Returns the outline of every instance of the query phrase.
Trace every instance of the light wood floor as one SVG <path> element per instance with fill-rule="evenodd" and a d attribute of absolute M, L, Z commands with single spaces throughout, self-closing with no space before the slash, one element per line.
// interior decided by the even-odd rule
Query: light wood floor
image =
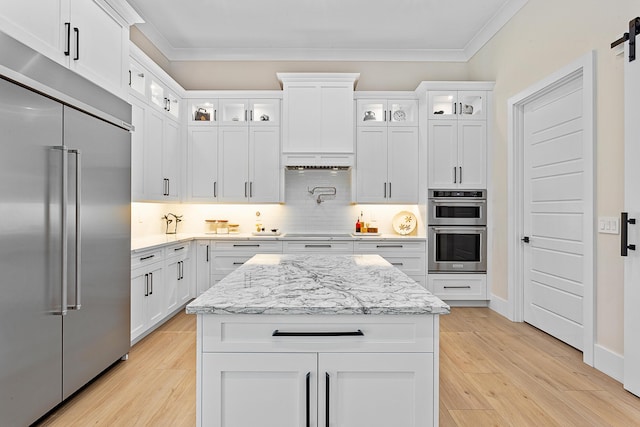
<path fill-rule="evenodd" d="M 488 309 L 480 308 L 453 308 L 451 315 L 441 316 L 440 387 L 440 426 L 455 427 L 511 426 L 515 427 L 540 426 L 640 426 L 640 399 L 624 391 L 621 384 L 581 362 L 582 354 L 574 349 L 526 324 L 513 323 Z M 39 425 L 44 426 L 195 426 L 195 316 L 180 314 L 132 348 L 129 360 L 118 364 L 53 413 Z"/>

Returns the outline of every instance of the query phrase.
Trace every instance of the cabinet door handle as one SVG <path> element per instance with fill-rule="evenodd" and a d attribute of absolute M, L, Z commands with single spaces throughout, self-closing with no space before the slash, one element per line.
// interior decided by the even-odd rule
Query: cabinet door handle
<path fill-rule="evenodd" d="M 392 198 L 392 189 L 391 182 L 389 182 L 388 185 L 389 189 L 388 194 L 389 192 L 389 198 Z"/>
<path fill-rule="evenodd" d="M 378 245 L 375 247 L 380 248 L 403 248 L 403 245 Z"/>
<path fill-rule="evenodd" d="M 214 181 L 214 198 L 217 198 L 217 181 Z"/>
<path fill-rule="evenodd" d="M 249 196 L 250 198 L 253 197 L 253 192 L 252 190 L 253 182 L 249 182 Z"/>
<path fill-rule="evenodd" d="M 147 297 L 149 294 L 149 274 L 145 274 L 145 295 L 143 296 Z"/>
<path fill-rule="evenodd" d="M 65 25 L 67 31 L 66 50 L 64 51 L 64 55 L 66 56 L 70 56 L 70 46 L 71 30 L 71 26 L 70 22 L 67 22 L 63 25 Z"/>
<path fill-rule="evenodd" d="M 153 293 L 153 273 L 149 273 L 149 277 L 150 287 L 149 295 L 152 295 Z"/>
<path fill-rule="evenodd" d="M 131 70 L 128 71 L 129 75 L 129 87 L 133 86 L 132 85 L 132 75 Z"/>
<path fill-rule="evenodd" d="M 209 262 L 209 245 L 206 245 L 206 262 Z"/>
<path fill-rule="evenodd" d="M 181 261 L 181 280 L 185 279 L 184 278 L 184 261 Z"/>
<path fill-rule="evenodd" d="M 169 196 L 170 194 L 170 179 L 167 179 L 167 194 L 165 195 Z"/>
<path fill-rule="evenodd" d="M 180 268 L 180 262 L 177 262 L 176 266 L 177 268 L 177 279 L 178 281 L 181 279 L 180 275 L 181 277 Z"/>
<path fill-rule="evenodd" d="M 402 266 L 405 264 L 402 262 L 394 262 L 396 263 L 391 263 L 391 265 L 396 266 Z"/>
<path fill-rule="evenodd" d="M 245 110 L 244 114 L 245 112 L 244 119 L 246 123 L 247 121 L 247 110 Z"/>
<path fill-rule="evenodd" d="M 622 212 L 621 215 L 621 256 L 625 257 L 628 256 L 628 250 L 636 250 L 636 244 L 628 244 L 628 224 L 636 225 L 636 218 L 628 218 L 628 212 Z"/>
<path fill-rule="evenodd" d="M 244 262 L 233 262 L 233 265 L 243 265 L 246 263 Z"/>
<path fill-rule="evenodd" d="M 454 110 L 453 114 L 456 115 L 457 113 L 457 103 L 454 102 L 453 104 L 454 108 Z"/>
<path fill-rule="evenodd" d="M 462 176 L 462 168 L 460 165 L 459 170 L 459 182 L 461 185 L 463 181 Z"/>
<path fill-rule="evenodd" d="M 330 244 L 305 244 L 305 248 L 330 248 L 333 246 Z"/>
<path fill-rule="evenodd" d="M 462 103 L 459 103 L 459 107 L 460 115 L 463 115 L 463 112 Z"/>
<path fill-rule="evenodd" d="M 234 244 L 233 247 L 260 247 L 260 244 Z"/>
<path fill-rule="evenodd" d="M 254 119 L 253 110 L 250 110 L 250 121 L 254 122 L 253 121 Z"/>
<path fill-rule="evenodd" d="M 174 251 L 178 251 L 186 249 L 185 248 L 184 246 L 179 248 L 174 248 Z"/>
<path fill-rule="evenodd" d="M 249 195 L 246 194 L 248 193 L 247 190 L 247 186 L 248 182 L 245 182 L 244 185 L 244 196 L 245 198 Z"/>
<path fill-rule="evenodd" d="M 214 109 L 214 122 L 218 121 L 217 120 L 217 109 Z"/>
<path fill-rule="evenodd" d="M 76 41 L 76 53 L 74 58 L 72 59 L 76 60 L 79 60 L 79 50 L 80 52 L 79 43 L 79 28 L 75 27 L 74 26 L 74 30 Z"/>
<path fill-rule="evenodd" d="M 458 286 L 444 286 L 444 289 L 471 289 L 471 286 L 469 285 L 462 285 Z"/>
<path fill-rule="evenodd" d="M 387 198 L 387 183 L 385 183 L 387 182 L 383 183 L 384 189 L 384 198 Z"/>
<path fill-rule="evenodd" d="M 457 183 L 457 169 L 454 165 L 453 170 L 454 184 Z"/>
<path fill-rule="evenodd" d="M 305 383 L 306 387 L 306 427 L 311 427 L 310 420 L 310 373 L 309 371 L 306 375 Z"/>
<path fill-rule="evenodd" d="M 364 333 L 359 329 L 355 331 L 329 331 L 307 332 L 293 332 L 281 331 L 277 329 L 273 331 L 272 336 L 291 337 L 328 337 L 351 336 L 364 336 Z"/>
<path fill-rule="evenodd" d="M 155 255 L 154 256 L 153 254 L 148 256 L 142 257 L 141 256 L 140 261 L 145 261 L 145 260 L 153 258 Z"/>
<path fill-rule="evenodd" d="M 326 372 L 325 375 L 326 382 L 325 399 L 325 425 L 326 427 L 330 427 L 330 376 L 328 372 Z"/>

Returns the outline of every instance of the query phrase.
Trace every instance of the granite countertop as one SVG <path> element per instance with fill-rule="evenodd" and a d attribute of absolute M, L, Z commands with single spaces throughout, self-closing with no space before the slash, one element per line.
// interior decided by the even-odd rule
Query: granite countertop
<path fill-rule="evenodd" d="M 357 315 L 366 314 L 391 315 L 449 314 L 449 306 L 378 255 L 297 255 L 261 254 L 255 256 L 196 299 L 187 305 L 186 312 L 192 314 L 349 314 Z"/>
<path fill-rule="evenodd" d="M 405 241 L 410 240 L 426 240 L 426 236 L 405 236 L 394 234 L 370 235 L 355 235 L 347 233 L 345 237 L 314 237 L 312 232 L 308 237 L 292 237 L 284 233 L 280 235 L 267 235 L 255 236 L 250 233 L 224 234 L 202 233 L 180 233 L 170 235 L 164 234 L 154 235 L 132 239 L 131 244 L 131 248 L 132 252 L 142 251 L 151 249 L 169 244 L 189 241 L 194 239 L 207 240 L 335 240 L 359 241 L 374 240 Z"/>

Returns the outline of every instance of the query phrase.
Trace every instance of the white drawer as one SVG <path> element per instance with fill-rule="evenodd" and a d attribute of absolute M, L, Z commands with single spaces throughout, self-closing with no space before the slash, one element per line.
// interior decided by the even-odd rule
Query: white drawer
<path fill-rule="evenodd" d="M 231 251 L 236 252 L 243 252 L 256 254 L 259 253 L 282 253 L 282 242 L 273 240 L 271 241 L 244 240 L 242 241 L 214 241 L 214 251 L 220 251 L 227 252 Z"/>
<path fill-rule="evenodd" d="M 412 255 L 396 256 L 392 256 L 381 254 L 381 256 L 390 263 L 408 275 L 424 275 L 426 271 L 425 267 L 425 263 L 426 259 L 425 255 Z"/>
<path fill-rule="evenodd" d="M 384 316 L 362 315 L 319 315 L 301 316 L 279 315 L 205 315 L 198 315 L 201 324 L 203 352 L 281 352 L 304 351 L 341 352 L 432 352 L 435 324 L 433 315 L 392 315 Z M 329 333 L 346 333 L 342 336 L 322 336 Z M 360 331 L 363 335 L 347 335 Z M 283 335 L 274 337 L 274 333 Z"/>
<path fill-rule="evenodd" d="M 190 242 L 185 242 L 177 244 L 165 247 L 165 258 L 180 257 L 188 257 L 190 250 L 191 245 Z"/>
<path fill-rule="evenodd" d="M 131 269 L 154 263 L 154 262 L 163 261 L 164 257 L 163 252 L 163 248 L 157 248 L 152 250 L 139 252 L 132 254 L 131 259 Z"/>
<path fill-rule="evenodd" d="M 400 241 L 402 242 L 392 241 L 375 240 L 373 241 L 355 241 L 354 252 L 355 254 L 363 253 L 374 253 L 382 255 L 394 253 L 392 254 L 407 252 L 426 253 L 426 241 Z"/>
<path fill-rule="evenodd" d="M 348 254 L 353 254 L 354 246 L 352 241 L 326 241 L 315 240 L 311 241 L 285 241 L 283 247 L 283 253 L 315 253 Z"/>
<path fill-rule="evenodd" d="M 213 265 L 214 271 L 216 275 L 226 275 L 236 269 L 242 265 L 248 260 L 254 256 L 253 254 L 239 255 L 213 255 Z"/>
<path fill-rule="evenodd" d="M 428 277 L 429 290 L 438 297 L 444 300 L 487 300 L 486 283 L 486 274 L 429 274 Z"/>

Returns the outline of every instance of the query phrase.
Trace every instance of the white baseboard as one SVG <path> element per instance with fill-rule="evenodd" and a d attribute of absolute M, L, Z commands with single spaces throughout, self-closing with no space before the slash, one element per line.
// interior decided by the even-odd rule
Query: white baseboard
<path fill-rule="evenodd" d="M 489 308 L 508 319 L 513 321 L 509 316 L 509 302 L 502 298 L 492 294 L 489 303 Z"/>
<path fill-rule="evenodd" d="M 624 357 L 608 349 L 596 344 L 594 347 L 594 367 L 607 375 L 620 382 L 623 382 L 624 374 Z"/>

